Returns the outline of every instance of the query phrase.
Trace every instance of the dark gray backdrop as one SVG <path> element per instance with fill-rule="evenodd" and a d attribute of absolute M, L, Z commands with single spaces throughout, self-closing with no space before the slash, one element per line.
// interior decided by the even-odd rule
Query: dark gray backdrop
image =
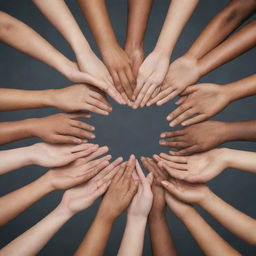
<path fill-rule="evenodd" d="M 131 153 L 135 153 L 138 157 L 142 155 L 150 156 L 154 153 L 166 152 L 165 148 L 160 147 L 158 143 L 160 133 L 170 128 L 164 118 L 176 106 L 171 102 L 161 107 L 153 107 L 134 110 L 113 103 L 114 110 L 108 118 L 93 114 L 90 123 L 95 125 L 97 138 L 95 141 L 101 145 L 108 145 L 114 158 L 118 156 L 128 157 Z M 0 65 L 1 87 L 11 88 L 34 89 L 61 88 L 72 84 L 57 72 L 45 65 L 1 43 L 0 48 Z M 228 170 L 208 184 L 212 189 L 225 200 L 240 210 L 251 216 L 256 216 L 255 193 L 256 180 L 252 174 L 233 170 Z M 74 59 L 72 51 L 64 39 L 40 13 L 29 0 L 0 0 L 0 8 L 31 26 L 68 57 Z M 40 253 L 40 255 L 72 255 L 82 239 L 95 215 L 99 201 L 89 209 L 77 215 L 61 229 Z M 42 199 L 0 230 L 0 245 L 3 246 L 36 223 L 50 212 L 57 205 L 61 198 L 62 192 L 55 192 Z M 200 3 L 178 42 L 172 57 L 174 59 L 182 55 L 188 48 L 203 28 L 211 19 L 228 1 L 221 1 L 205 0 Z M 206 76 L 200 81 L 224 84 L 252 75 L 255 71 L 256 49 L 250 51 Z M 0 193 L 3 195 L 29 183 L 44 173 L 46 169 L 36 166 L 29 166 L 2 176 L 0 182 Z M 179 255 L 202 255 L 200 250 L 180 221 L 168 210 L 168 220 Z M 154 4 L 145 41 L 145 50 L 147 54 L 153 49 L 163 22 L 169 4 L 169 0 L 156 0 Z M 231 121 L 255 119 L 255 96 L 235 102 L 215 118 L 216 120 Z M 118 40 L 123 43 L 125 36 L 127 9 L 127 0 L 108 0 L 108 6 Z M 256 249 L 239 239 L 226 230 L 204 212 L 200 211 L 212 227 L 227 241 L 244 255 L 256 255 Z M 0 113 L 0 121 L 11 121 L 33 117 L 43 116 L 56 113 L 55 109 L 42 109 Z M 118 249 L 125 225 L 125 216 L 121 216 L 114 225 L 105 255 L 114 255 Z M 96 46 L 76 1 L 70 0 L 68 4 L 94 50 L 97 51 Z M 255 144 L 248 142 L 238 142 L 225 145 L 229 147 L 246 150 L 255 151 Z M 9 149 L 29 145 L 37 141 L 36 139 L 29 139 L 4 146 L 0 149 Z M 151 255 L 148 232 L 145 239 L 144 255 Z"/>

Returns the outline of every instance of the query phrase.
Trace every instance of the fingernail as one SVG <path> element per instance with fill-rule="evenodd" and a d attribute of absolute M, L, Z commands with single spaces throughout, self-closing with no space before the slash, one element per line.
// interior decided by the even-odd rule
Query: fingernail
<path fill-rule="evenodd" d="M 166 119 L 169 121 L 171 120 L 171 117 L 169 116 L 168 115 Z"/>
<path fill-rule="evenodd" d="M 171 122 L 169 125 L 171 127 L 173 127 L 177 124 L 175 122 Z"/>
<path fill-rule="evenodd" d="M 89 137 L 93 139 L 97 137 L 93 134 Z"/>
<path fill-rule="evenodd" d="M 182 126 L 186 126 L 188 124 L 186 122 L 182 122 L 181 124 Z"/>
<path fill-rule="evenodd" d="M 168 186 L 168 182 L 166 181 L 161 181 L 161 184 L 165 186 Z"/>
<path fill-rule="evenodd" d="M 81 139 L 74 139 L 74 143 L 79 144 L 83 142 Z"/>
<path fill-rule="evenodd" d="M 161 138 L 165 138 L 166 137 L 165 133 L 161 133 L 160 136 Z"/>
<path fill-rule="evenodd" d="M 160 145 L 166 145 L 166 141 L 160 140 L 159 144 L 160 142 Z"/>

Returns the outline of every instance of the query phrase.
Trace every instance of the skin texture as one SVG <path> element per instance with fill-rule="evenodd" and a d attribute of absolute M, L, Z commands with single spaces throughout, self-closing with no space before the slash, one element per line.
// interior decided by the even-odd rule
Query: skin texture
<path fill-rule="evenodd" d="M 54 68 L 71 81 L 76 82 L 83 82 L 91 84 L 106 92 L 108 94 L 115 99 L 120 98 L 118 102 L 123 103 L 119 95 L 114 89 L 110 87 L 104 82 L 96 77 L 93 76 L 87 72 L 83 72 L 78 69 L 78 65 L 68 59 L 58 51 L 36 32 L 25 24 L 11 16 L 3 12 L 0 12 L 0 41 L 7 44 L 12 47 Z"/>
<path fill-rule="evenodd" d="M 255 231 L 256 221 L 252 218 L 248 216 L 237 210 L 230 205 L 225 202 L 211 191 L 206 185 L 196 184 L 192 184 L 185 182 L 181 181 L 177 181 L 176 184 L 169 182 L 167 182 L 165 186 L 167 190 L 179 199 L 184 201 L 188 203 L 194 203 L 198 204 L 202 207 L 208 212 L 226 228 L 242 239 L 251 244 L 254 245 L 256 244 L 256 235 Z"/>
<path fill-rule="evenodd" d="M 103 148 L 85 158 L 78 159 L 72 163 L 64 167 L 55 168 L 50 170 L 38 179 L 27 185 L 6 195 L 1 197 L 0 200 L 1 211 L 0 216 L 0 225 L 2 226 L 6 224 L 26 209 L 39 200 L 47 194 L 55 190 L 65 190 L 82 183 L 88 180 L 97 174 L 98 172 L 109 164 L 108 160 L 112 157 L 108 155 L 98 159 L 94 159 L 99 155 L 101 155 L 106 152 L 107 148 L 105 149 Z"/>
<path fill-rule="evenodd" d="M 150 158 L 142 157 L 141 160 L 143 165 L 147 171 L 153 174 L 154 178 L 152 185 L 153 201 L 152 207 L 149 214 L 149 224 L 152 252 L 154 256 L 176 256 L 177 254 L 171 235 L 168 225 L 166 215 L 166 208 L 165 193 L 164 189 L 161 184 L 161 180 L 166 180 L 168 177 L 166 173 Z"/>
<path fill-rule="evenodd" d="M 53 107 L 57 108 L 66 112 L 89 111 L 104 115 L 108 115 L 112 108 L 100 90 L 98 90 L 91 86 L 82 84 L 76 84 L 62 89 L 44 90 L 21 90 L 0 88 L 0 111 L 5 111 L 25 109 L 39 108 L 48 107 Z"/>
<path fill-rule="evenodd" d="M 180 94 L 189 86 L 194 84 L 203 76 L 213 70 L 252 48 L 255 44 L 255 22 L 252 22 L 222 42 L 234 29 L 240 25 L 242 21 L 253 13 L 256 8 L 255 0 L 250 0 L 245 2 L 240 0 L 234 0 L 225 8 L 212 20 L 194 43 L 187 53 L 173 62 L 170 66 L 168 72 L 161 88 L 161 92 L 147 104 L 150 105 L 155 104 L 161 105 L 171 100 L 175 97 Z M 185 72 L 187 76 L 183 76 Z"/>
<path fill-rule="evenodd" d="M 199 122 L 203 121 L 215 115 L 221 111 L 229 104 L 233 101 L 238 99 L 256 94 L 256 74 L 249 77 L 226 85 L 208 84 L 199 84 L 190 86 L 182 93 L 183 97 L 176 103 L 180 106 L 167 116 L 167 120 L 171 121 L 170 126 L 175 126 L 180 124 L 186 126 Z"/>
<path fill-rule="evenodd" d="M 256 173 L 256 168 L 255 161 L 256 153 L 252 152 L 243 151 L 226 148 L 218 148 L 202 153 L 196 154 L 189 156 L 173 156 L 163 153 L 159 155 L 154 155 L 154 159 L 157 161 L 158 165 L 164 168 L 172 177 L 189 182 L 195 182 L 200 183 L 209 181 L 217 176 L 227 168 L 234 168 L 254 173 Z"/>
<path fill-rule="evenodd" d="M 110 185 L 108 190 L 105 195 L 102 201 L 95 218 L 92 224 L 75 254 L 75 256 L 84 255 L 90 256 L 91 255 L 96 256 L 104 254 L 104 250 L 106 246 L 111 230 L 113 224 L 115 219 L 127 208 L 135 194 L 137 190 L 138 185 L 132 178 L 132 174 L 134 170 L 135 166 L 135 157 L 131 156 L 128 162 L 123 163 L 119 168 Z"/>
<path fill-rule="evenodd" d="M 215 256 L 220 255 L 235 256 L 242 255 L 233 248 L 212 229 L 205 221 L 200 215 L 191 205 L 181 201 L 179 199 L 170 187 L 175 187 L 180 190 L 184 189 L 183 183 L 179 181 L 172 179 L 171 182 L 166 181 L 162 181 L 162 185 L 166 188 L 166 201 L 168 206 L 183 223 L 191 234 L 204 254 L 208 256 Z M 191 192 L 189 197 L 190 201 L 203 198 L 200 194 L 204 189 L 204 185 L 197 185 L 198 187 L 191 185 Z"/>
<path fill-rule="evenodd" d="M 130 59 L 132 63 L 132 71 L 135 78 L 137 77 L 139 69 L 144 59 L 144 37 L 148 22 L 153 0 L 144 0 L 140 1 L 134 0 L 128 0 L 128 22 L 125 45 L 124 49 Z"/>
<path fill-rule="evenodd" d="M 151 172 L 146 178 L 140 166 L 138 161 L 136 161 L 136 172 L 133 173 L 134 178 L 138 183 L 138 188 L 137 192 L 133 198 L 131 203 L 128 209 L 127 217 L 127 221 L 124 233 L 119 250 L 117 256 L 127 256 L 131 255 L 138 256 L 142 255 L 143 251 L 144 237 L 147 220 L 147 218 L 151 208 L 153 200 L 153 194 L 151 190 L 151 185 L 153 181 L 153 176 Z"/>
<path fill-rule="evenodd" d="M 256 141 L 256 120 L 251 121 L 232 122 L 206 121 L 186 127 L 180 130 L 167 132 L 163 133 L 160 136 L 165 139 L 160 141 L 160 145 L 164 146 L 168 146 L 177 149 L 177 151 L 169 151 L 173 155 L 188 155 L 199 152 L 203 152 L 209 150 L 229 141 Z M 171 138 L 170 142 L 166 140 L 167 138 Z"/>
<path fill-rule="evenodd" d="M 116 88 L 121 94 L 128 104 L 128 97 L 131 101 L 131 99 L 135 85 L 135 79 L 132 70 L 132 62 L 125 51 L 121 48 L 115 36 L 110 20 L 107 9 L 106 4 L 104 0 L 97 0 L 93 1 L 89 0 L 77 0 L 85 16 L 93 34 L 100 50 L 101 54 L 103 58 L 103 61 L 112 77 L 114 84 Z"/>
<path fill-rule="evenodd" d="M 90 75 L 101 82 L 103 84 L 105 84 L 104 91 L 108 93 L 115 101 L 121 103 L 122 99 L 120 95 L 114 87 L 113 82 L 109 73 L 105 66 L 101 61 L 94 53 L 90 47 L 86 39 L 80 29 L 73 16 L 66 4 L 64 0 L 47 0 L 43 1 L 33 0 L 34 3 L 46 17 L 64 37 L 70 45 L 74 52 L 76 56 L 78 66 L 81 71 Z"/>
<path fill-rule="evenodd" d="M 172 0 L 169 7 L 168 12 L 156 45 L 153 51 L 149 54 L 140 67 L 137 79 L 137 85 L 133 95 L 133 99 L 136 102 L 133 104 L 133 108 L 141 107 L 145 106 L 150 99 L 153 94 L 158 92 L 159 87 L 163 82 L 169 67 L 169 61 L 174 47 L 183 29 L 193 12 L 195 8 L 198 3 L 198 0 L 187 1 L 185 0 Z"/>
<path fill-rule="evenodd" d="M 0 127 L 1 133 L 0 144 L 4 144 L 23 139 L 33 137 L 38 137 L 47 142 L 52 143 L 58 143 L 79 144 L 83 143 L 87 139 L 91 139 L 95 138 L 95 135 L 85 130 L 93 131 L 96 128 L 81 121 L 75 120 L 77 118 L 87 118 L 91 116 L 86 113 L 82 113 L 64 114 L 61 113 L 41 118 L 25 119 L 25 120 L 9 122 L 1 122 Z"/>
<path fill-rule="evenodd" d="M 0 255 L 30 256 L 36 255 L 45 245 L 51 238 L 69 219 L 77 213 L 91 206 L 98 197 L 104 194 L 117 170 L 118 165 L 123 160 L 119 158 L 105 168 L 89 181 L 68 190 L 64 194 L 61 202 L 52 212 L 39 222 L 0 250 Z"/>
<path fill-rule="evenodd" d="M 79 158 L 84 157 L 90 153 L 94 152 L 98 149 L 99 145 L 90 144 L 86 143 L 78 145 L 56 145 L 45 143 L 37 143 L 30 146 L 0 151 L 0 160 L 1 164 L 0 175 L 22 167 L 33 164 L 34 165 L 38 165 L 46 167 L 58 167 L 66 165 L 74 161 Z"/>

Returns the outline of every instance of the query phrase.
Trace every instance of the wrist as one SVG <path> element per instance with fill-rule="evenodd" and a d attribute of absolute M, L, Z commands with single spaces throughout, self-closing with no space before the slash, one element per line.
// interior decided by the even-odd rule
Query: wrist
<path fill-rule="evenodd" d="M 150 210 L 152 211 L 149 213 L 149 221 L 153 221 L 162 220 L 166 218 L 166 214 L 165 211 L 154 211 Z"/>
<path fill-rule="evenodd" d="M 212 203 L 212 199 L 214 194 L 208 187 L 209 186 L 205 186 L 204 196 L 196 203 L 199 205 L 203 208 L 204 208 L 204 206 L 210 203 L 210 204 Z"/>
<path fill-rule="evenodd" d="M 129 215 L 128 213 L 127 218 L 127 223 L 131 225 L 134 225 L 137 229 L 139 225 L 143 225 L 142 226 L 146 225 L 147 221 L 147 217 L 149 216 L 139 216 Z"/>
<path fill-rule="evenodd" d="M 20 121 L 23 123 L 22 128 L 23 126 L 23 131 L 22 131 L 26 136 L 24 137 L 37 137 L 37 123 L 39 119 L 40 118 L 29 118 L 31 119 L 27 119 Z"/>
<path fill-rule="evenodd" d="M 26 155 L 26 161 L 25 165 L 37 165 L 38 163 L 37 159 L 36 144 L 33 144 L 33 145 L 22 148 L 22 155 L 23 153 L 25 157 Z"/>
<path fill-rule="evenodd" d="M 51 182 L 50 178 L 48 174 L 48 172 L 47 172 L 43 175 L 37 180 L 37 181 L 41 184 L 37 186 L 41 188 L 45 191 L 44 192 L 45 195 L 54 191 L 55 190 L 52 185 Z"/>
<path fill-rule="evenodd" d="M 57 190 L 57 189 L 54 185 L 53 180 L 54 182 L 54 179 L 52 175 L 52 170 L 48 170 L 42 177 L 43 178 L 43 182 L 45 186 L 49 191 L 50 192 Z"/>
<path fill-rule="evenodd" d="M 102 202 L 97 213 L 96 216 L 96 218 L 100 219 L 102 222 L 107 223 L 112 225 L 113 224 L 115 220 L 118 216 L 117 216 L 111 212 L 111 209 L 105 208 L 102 204 L 104 202 Z"/>
<path fill-rule="evenodd" d="M 142 50 L 144 48 L 144 44 L 143 42 L 139 42 L 133 41 L 134 42 L 128 41 L 126 43 L 125 41 L 124 49 L 125 51 L 130 52 L 138 50 Z"/>
<path fill-rule="evenodd" d="M 158 46 L 156 44 L 156 46 L 153 51 L 155 53 L 158 55 L 164 57 L 162 58 L 166 58 L 170 59 L 172 52 L 172 50 L 170 50 L 164 47 Z"/>

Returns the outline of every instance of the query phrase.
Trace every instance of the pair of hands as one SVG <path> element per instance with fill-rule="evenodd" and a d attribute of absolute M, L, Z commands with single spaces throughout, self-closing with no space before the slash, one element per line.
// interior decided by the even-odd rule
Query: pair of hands
<path fill-rule="evenodd" d="M 122 164 L 119 170 L 113 180 L 105 196 L 104 197 L 100 207 L 101 214 L 108 219 L 113 220 L 119 216 L 124 210 L 128 208 L 128 216 L 138 218 L 144 218 L 148 216 L 152 204 L 153 196 L 151 189 L 151 185 L 153 180 L 153 176 L 149 174 L 146 178 L 139 164 L 136 160 L 134 156 L 131 156 L 128 162 Z"/>

